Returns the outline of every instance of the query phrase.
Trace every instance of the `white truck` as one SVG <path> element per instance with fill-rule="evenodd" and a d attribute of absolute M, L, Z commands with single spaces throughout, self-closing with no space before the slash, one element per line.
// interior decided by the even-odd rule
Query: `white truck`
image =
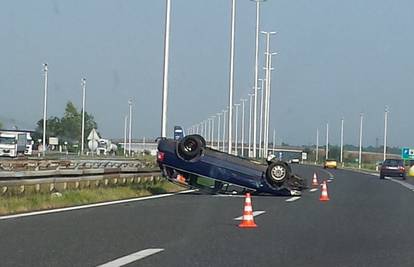
<path fill-rule="evenodd" d="M 26 131 L 8 130 L 0 130 L 0 156 L 12 157 L 16 157 L 19 155 L 32 155 L 32 151 L 33 141 L 30 132 Z"/>
<path fill-rule="evenodd" d="M 98 141 L 97 154 L 99 155 L 104 154 L 102 155 L 113 154 L 111 153 L 115 154 L 117 150 L 117 146 L 107 139 L 99 139 Z"/>

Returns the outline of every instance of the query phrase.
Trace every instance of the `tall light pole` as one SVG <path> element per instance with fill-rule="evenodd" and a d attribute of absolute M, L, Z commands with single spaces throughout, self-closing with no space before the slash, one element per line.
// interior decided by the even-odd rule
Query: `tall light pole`
<path fill-rule="evenodd" d="M 329 123 L 327 123 L 326 126 L 326 142 L 325 155 L 325 159 L 327 160 L 329 156 Z"/>
<path fill-rule="evenodd" d="M 251 148 L 252 130 L 252 98 L 255 95 L 253 94 L 248 94 L 248 95 L 250 98 L 250 102 L 249 119 L 249 124 L 248 141 L 248 157 L 252 156 L 251 155 Z"/>
<path fill-rule="evenodd" d="M 171 0 L 166 0 L 166 9 L 165 22 L 164 45 L 164 59 L 163 82 L 162 105 L 161 131 L 161 137 L 166 137 L 167 119 L 167 115 L 168 93 L 168 80 L 169 58 L 169 50 L 170 28 L 170 24 L 171 4 Z"/>
<path fill-rule="evenodd" d="M 361 113 L 360 116 L 360 128 L 359 145 L 359 153 L 358 168 L 361 169 L 362 153 L 362 133 L 363 127 L 362 129 L 363 125 L 363 113 Z"/>
<path fill-rule="evenodd" d="M 344 140 L 344 118 L 342 118 L 341 121 L 341 139 L 340 143 L 341 141 L 340 154 L 340 161 L 342 166 L 344 165 L 343 160 L 343 148 L 344 142 L 343 144 Z"/>
<path fill-rule="evenodd" d="M 260 157 L 263 157 L 262 141 L 263 135 L 263 100 L 265 88 L 264 84 L 266 80 L 267 79 L 259 79 L 257 80 L 261 81 L 261 88 L 260 113 L 260 118 L 259 137 L 259 151 Z"/>
<path fill-rule="evenodd" d="M 207 133 L 206 135 L 208 144 L 209 143 L 211 143 L 211 118 L 209 118 L 206 120 L 207 124 Z"/>
<path fill-rule="evenodd" d="M 126 151 L 127 141 L 127 127 L 128 117 L 129 116 L 125 115 L 124 120 L 124 145 L 123 149 L 125 158 L 126 157 L 126 153 L 127 149 Z"/>
<path fill-rule="evenodd" d="M 214 145 L 214 124 L 215 116 L 212 116 L 211 119 L 211 144 L 210 144 L 212 148 Z"/>
<path fill-rule="evenodd" d="M 265 110 L 266 114 L 265 119 L 265 137 L 266 141 L 265 144 L 265 148 L 266 154 L 267 154 L 269 142 L 269 137 L 270 119 L 270 115 L 271 87 L 271 71 L 273 70 L 272 65 L 272 56 L 278 54 L 276 53 L 271 53 L 269 54 L 268 55 L 268 63 L 269 63 L 268 67 L 267 88 L 265 101 Z"/>
<path fill-rule="evenodd" d="M 244 141 L 245 125 L 245 101 L 246 103 L 247 99 L 241 99 L 242 105 L 242 114 L 241 131 L 242 129 L 241 136 L 241 147 L 242 155 L 244 158 Z"/>
<path fill-rule="evenodd" d="M 268 151 L 268 122 L 269 122 L 268 118 L 269 114 L 268 112 L 270 85 L 270 79 L 271 63 L 270 42 L 270 36 L 271 34 L 275 34 L 275 32 L 268 32 L 262 31 L 261 33 L 265 34 L 266 38 L 266 50 L 265 54 L 266 56 L 266 60 L 264 69 L 266 70 L 266 85 L 264 101 L 264 130 L 263 128 L 264 134 L 264 138 L 263 136 L 264 142 L 264 151 L 263 153 L 266 158 Z"/>
<path fill-rule="evenodd" d="M 226 133 L 226 113 L 228 112 L 227 108 L 226 110 L 223 110 L 223 150 L 222 150 L 224 153 L 225 149 Z"/>
<path fill-rule="evenodd" d="M 275 154 L 275 149 L 276 137 L 276 133 L 274 128 L 273 135 L 273 147 L 272 145 L 273 149 L 273 154 Z"/>
<path fill-rule="evenodd" d="M 48 64 L 46 63 L 43 64 L 44 68 L 43 70 L 44 72 L 44 98 L 43 117 L 43 150 L 42 152 L 44 157 L 47 149 L 46 140 L 46 130 L 47 112 L 47 102 L 48 76 Z"/>
<path fill-rule="evenodd" d="M 319 129 L 317 129 L 316 136 L 316 149 L 315 164 L 317 164 L 319 160 Z"/>
<path fill-rule="evenodd" d="M 238 108 L 240 105 L 241 104 L 236 104 L 234 105 L 235 107 L 235 112 L 236 110 L 235 117 L 235 154 L 237 157 L 238 153 Z"/>
<path fill-rule="evenodd" d="M 388 117 L 389 107 L 387 106 L 385 106 L 384 123 L 384 147 L 383 158 L 384 162 L 386 160 L 387 148 L 387 131 L 388 125 L 387 127 L 388 121 Z"/>
<path fill-rule="evenodd" d="M 131 156 L 131 147 L 132 131 L 132 99 L 129 99 L 128 103 L 129 107 L 129 150 L 128 148 L 129 152 L 129 156 Z"/>
<path fill-rule="evenodd" d="M 258 79 L 258 68 L 259 46 L 259 35 L 260 13 L 260 2 L 262 2 L 262 0 L 254 0 L 255 3 L 256 1 L 256 21 L 255 42 L 255 64 L 254 85 L 254 111 L 253 118 L 254 116 L 253 122 L 254 126 L 253 131 L 253 157 L 256 158 L 256 154 L 257 128 L 257 101 Z"/>
<path fill-rule="evenodd" d="M 229 106 L 228 127 L 228 154 L 232 154 L 232 130 L 233 116 L 232 112 L 233 102 L 234 76 L 234 57 L 235 35 L 235 18 L 236 4 L 236 0 L 232 0 L 231 17 L 231 28 L 230 49 L 230 57 L 229 90 Z"/>
<path fill-rule="evenodd" d="M 81 81 L 82 91 L 82 117 L 81 136 L 81 155 L 85 154 L 84 153 L 84 147 L 85 129 L 85 110 L 86 92 L 86 80 L 84 77 Z"/>
<path fill-rule="evenodd" d="M 223 113 L 218 113 L 216 114 L 218 118 L 217 131 L 217 150 L 220 150 L 220 126 L 221 122 L 220 118 L 222 114 Z"/>

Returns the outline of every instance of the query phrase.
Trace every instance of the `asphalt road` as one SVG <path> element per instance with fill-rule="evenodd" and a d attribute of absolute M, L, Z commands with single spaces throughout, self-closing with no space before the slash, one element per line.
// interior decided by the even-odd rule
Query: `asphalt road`
<path fill-rule="evenodd" d="M 335 178 L 328 185 L 330 202 L 319 202 L 320 190 L 313 192 L 306 191 L 300 199 L 288 202 L 289 197 L 253 196 L 253 210 L 266 212 L 254 218 L 258 227 L 253 229 L 239 229 L 234 218 L 242 215 L 244 199 L 240 197 L 201 195 L 195 193 L 101 207 L 20 218 L 0 220 L 0 266 L 97 266 L 137 252 L 137 258 L 148 249 L 161 249 L 150 256 L 134 261 L 129 266 L 336 266 L 414 266 L 414 191 L 390 180 L 380 180 L 376 177 L 343 170 L 325 170 L 315 167 L 295 166 L 294 171 L 310 180 L 315 170 L 323 178 Z"/>

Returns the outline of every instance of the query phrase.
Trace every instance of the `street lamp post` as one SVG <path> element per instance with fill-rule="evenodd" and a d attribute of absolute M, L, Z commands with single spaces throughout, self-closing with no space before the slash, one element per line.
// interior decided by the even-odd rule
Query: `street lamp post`
<path fill-rule="evenodd" d="M 262 144 L 263 138 L 262 140 L 263 136 L 263 100 L 265 88 L 264 84 L 266 80 L 267 79 L 259 79 L 260 82 L 261 80 L 261 88 L 260 113 L 260 118 L 259 137 L 259 151 L 260 157 L 264 158 L 263 157 L 263 146 L 262 148 L 263 142 Z"/>
<path fill-rule="evenodd" d="M 161 137 L 166 137 L 167 120 L 168 88 L 168 80 L 169 58 L 169 50 L 170 28 L 170 22 L 171 4 L 171 0 L 166 0 L 166 7 L 165 24 L 164 47 L 164 59 L 163 82 L 162 105 L 161 131 Z"/>
<path fill-rule="evenodd" d="M 225 149 L 226 133 L 226 113 L 229 111 L 227 110 L 223 110 L 223 150 L 222 150 L 224 153 Z"/>
<path fill-rule="evenodd" d="M 85 154 L 84 153 L 84 148 L 85 130 L 85 110 L 86 92 L 86 80 L 84 77 L 81 81 L 82 91 L 82 117 L 81 136 L 81 155 Z"/>
<path fill-rule="evenodd" d="M 317 129 L 316 136 L 316 146 L 315 165 L 318 163 L 319 159 L 319 129 Z"/>
<path fill-rule="evenodd" d="M 238 153 L 238 108 L 240 105 L 241 104 L 237 104 L 233 105 L 235 106 L 235 154 L 237 157 Z"/>
<path fill-rule="evenodd" d="M 125 115 L 124 120 L 124 145 L 123 150 L 125 158 L 126 157 L 126 153 L 127 149 L 126 151 L 127 141 L 127 127 L 128 117 L 129 116 Z"/>
<path fill-rule="evenodd" d="M 244 141 L 245 125 L 245 101 L 246 103 L 247 99 L 241 99 L 242 105 L 242 114 L 241 131 L 242 129 L 241 136 L 241 147 L 242 155 L 244 158 Z"/>
<path fill-rule="evenodd" d="M 268 65 L 269 63 L 267 70 L 268 70 L 266 94 L 265 103 L 265 113 L 266 111 L 265 118 L 265 140 L 266 138 L 265 146 L 266 156 L 267 154 L 269 143 L 269 138 L 270 118 L 270 114 L 271 86 L 271 71 L 273 70 L 272 65 L 272 56 L 278 54 L 276 53 L 271 53 L 269 54 L 268 55 Z"/>
<path fill-rule="evenodd" d="M 327 123 L 326 126 L 326 143 L 325 156 L 325 160 L 327 160 L 329 156 L 329 123 Z"/>
<path fill-rule="evenodd" d="M 256 146 L 257 138 L 257 101 L 258 79 L 258 68 L 259 46 L 259 40 L 260 8 L 260 2 L 262 2 L 262 0 L 254 0 L 255 3 L 256 1 L 256 21 L 255 42 L 255 63 L 254 84 L 254 99 L 253 126 L 254 124 L 253 131 L 253 157 L 256 158 L 256 150 L 257 144 Z"/>
<path fill-rule="evenodd" d="M 211 144 L 210 144 L 213 148 L 214 144 L 214 124 L 215 116 L 212 116 L 211 119 Z"/>
<path fill-rule="evenodd" d="M 342 118 L 341 121 L 341 138 L 340 143 L 341 141 L 340 154 L 340 160 L 342 167 L 344 166 L 343 159 L 343 154 L 344 150 L 343 152 L 344 138 L 344 118 Z"/>
<path fill-rule="evenodd" d="M 236 4 L 236 0 L 232 0 L 231 17 L 231 28 L 230 49 L 230 57 L 229 90 L 229 106 L 228 127 L 228 154 L 231 154 L 232 150 L 232 130 L 233 116 L 232 112 L 233 102 L 234 77 L 234 57 L 235 35 L 235 18 Z"/>
<path fill-rule="evenodd" d="M 132 131 L 132 99 L 129 99 L 128 103 L 129 105 L 129 147 L 128 152 L 129 150 L 129 156 L 131 156 L 131 147 Z"/>
<path fill-rule="evenodd" d="M 220 150 L 220 126 L 221 122 L 220 118 L 222 114 L 223 113 L 218 113 L 216 114 L 218 118 L 217 133 L 217 150 Z"/>
<path fill-rule="evenodd" d="M 44 98 L 43 117 L 43 149 L 42 153 L 44 157 L 47 149 L 46 140 L 46 130 L 47 112 L 47 100 L 48 82 L 48 65 L 46 62 L 44 65 L 43 63 L 44 69 Z"/>
<path fill-rule="evenodd" d="M 252 98 L 255 95 L 253 94 L 248 94 L 249 98 L 250 96 L 250 101 L 249 117 L 249 121 L 248 144 L 248 157 L 252 156 L 251 155 L 251 148 L 252 130 Z"/>
<path fill-rule="evenodd" d="M 362 159 L 362 139 L 363 123 L 363 113 L 361 113 L 360 116 L 360 128 L 359 145 L 359 155 L 358 164 L 358 168 L 361 169 L 362 161 L 361 163 Z"/>
<path fill-rule="evenodd" d="M 386 160 L 387 148 L 387 136 L 388 120 L 388 114 L 389 110 L 388 106 L 385 106 L 384 123 L 384 147 L 383 158 L 384 162 Z"/>

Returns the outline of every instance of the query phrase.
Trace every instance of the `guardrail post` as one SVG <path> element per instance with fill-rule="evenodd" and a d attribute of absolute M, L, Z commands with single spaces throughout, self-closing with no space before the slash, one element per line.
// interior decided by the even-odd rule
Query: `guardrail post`
<path fill-rule="evenodd" d="M 8 191 L 8 187 L 7 186 L 3 186 L 1 192 L 3 194 L 4 194 Z"/>
<path fill-rule="evenodd" d="M 19 193 L 24 193 L 25 189 L 25 186 L 24 185 L 20 185 L 19 189 Z"/>

